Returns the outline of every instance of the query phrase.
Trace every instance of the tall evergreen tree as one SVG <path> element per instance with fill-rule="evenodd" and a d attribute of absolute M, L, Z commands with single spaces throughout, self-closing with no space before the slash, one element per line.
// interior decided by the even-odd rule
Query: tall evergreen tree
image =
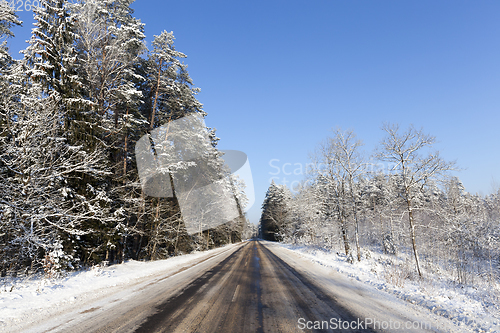
<path fill-rule="evenodd" d="M 261 231 L 263 239 L 274 241 L 278 241 L 282 239 L 282 235 L 288 221 L 287 215 L 289 211 L 289 207 L 288 207 L 291 197 L 291 193 L 285 185 L 277 185 L 273 179 L 268 189 L 262 208 L 262 213 L 260 221 L 261 227 Z"/>
<path fill-rule="evenodd" d="M 74 30 L 74 23 L 69 13 L 67 0 L 40 0 L 40 7 L 33 6 L 35 24 L 28 48 L 24 51 L 26 60 L 30 68 L 26 74 L 35 82 L 41 84 L 45 93 L 52 97 L 54 93 L 58 94 L 55 100 L 62 102 L 62 107 L 66 109 L 87 103 L 81 96 L 81 79 L 77 74 L 75 66 L 77 62 L 77 54 L 73 44 L 76 38 Z"/>
<path fill-rule="evenodd" d="M 6 39 L 10 37 L 15 37 L 11 30 L 14 26 L 22 24 L 14 10 L 6 1 L 1 1 L 0 4 L 0 65 L 3 70 L 11 59 L 8 50 L 7 43 Z"/>
<path fill-rule="evenodd" d="M 199 113 L 205 115 L 202 109 L 202 104 L 195 98 L 200 89 L 192 87 L 193 83 L 187 71 L 187 66 L 180 61 L 187 56 L 176 50 L 174 43 L 175 38 L 172 32 L 163 31 L 160 35 L 154 37 L 153 48 L 149 56 L 147 75 L 148 75 L 148 90 L 149 100 L 146 105 L 151 109 L 148 115 L 151 129 L 164 124 L 171 120 L 175 120 L 192 113 Z"/>
<path fill-rule="evenodd" d="M 0 239 L 0 259 L 40 267 L 41 260 L 52 263 L 62 259 L 68 264 L 91 264 L 103 261 L 120 261 L 128 257 L 157 259 L 192 250 L 195 237 L 188 234 L 177 198 L 146 197 L 139 180 L 134 151 L 137 140 L 170 122 L 191 115 L 205 116 L 185 64 L 180 61 L 186 56 L 175 50 L 173 33 L 164 32 L 155 38 L 152 52 L 145 57 L 144 26 L 133 14 L 132 0 L 85 0 L 74 2 L 63 0 L 42 0 L 39 7 L 34 8 L 35 27 L 22 61 L 15 62 L 9 57 L 5 42 L 0 47 L 1 78 L 0 117 Z M 221 153 L 216 148 L 215 130 L 206 128 L 202 128 L 188 135 L 187 148 L 200 152 L 199 160 L 193 161 L 182 155 L 182 150 L 170 152 L 186 159 L 170 169 L 170 182 L 178 182 L 177 188 L 189 187 L 182 181 L 187 177 L 205 183 L 215 183 L 233 195 L 240 204 L 244 202 L 240 187 L 222 167 Z M 241 239 L 243 218 L 213 229 L 203 231 L 198 235 L 204 246 L 200 249 Z M 12 26 L 20 23 L 11 9 L 0 2 L 0 38 L 8 37 Z M 210 195 L 217 214 L 225 216 L 224 196 L 214 190 Z M 204 214 L 210 211 L 201 205 Z M 197 203 L 188 202 L 192 209 Z M 201 141 L 196 148 L 192 143 Z"/>

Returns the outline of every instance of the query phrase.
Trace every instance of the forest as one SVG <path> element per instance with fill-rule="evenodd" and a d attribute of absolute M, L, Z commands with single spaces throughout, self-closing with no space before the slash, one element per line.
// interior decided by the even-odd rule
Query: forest
<path fill-rule="evenodd" d="M 450 277 L 452 283 L 459 285 L 476 285 L 480 282 L 491 287 L 496 286 L 500 278 L 500 189 L 495 193 L 486 196 L 468 193 L 462 183 L 455 175 L 458 168 L 455 162 L 446 162 L 435 149 L 436 138 L 413 126 L 403 129 L 398 124 L 385 123 L 382 128 L 385 137 L 369 157 L 362 150 L 363 144 L 352 130 L 345 131 L 338 128 L 312 152 L 307 177 L 300 186 L 292 189 L 274 182 L 270 185 L 263 203 L 259 231 L 262 238 L 269 240 L 329 249 L 349 262 L 355 264 L 370 257 L 372 252 L 389 255 L 386 274 L 390 274 L 392 282 L 399 284 L 406 279 L 419 280 L 433 275 Z"/>
<path fill-rule="evenodd" d="M 238 202 L 239 216 L 221 225 L 194 233 L 187 233 L 177 196 L 152 196 L 145 192 L 138 170 L 135 150 L 137 141 L 159 131 L 165 125 L 192 114 L 204 119 L 203 105 L 196 99 L 200 88 L 195 87 L 183 60 L 187 56 L 175 49 L 173 32 L 164 31 L 154 37 L 150 49 L 146 47 L 144 26 L 130 7 L 132 0 L 89 1 L 42 0 L 39 7 L 33 7 L 35 27 L 20 60 L 13 59 L 8 47 L 8 39 L 13 37 L 12 28 L 22 24 L 6 0 L 0 2 L 0 176 L 0 271 L 2 277 L 36 274 L 55 276 L 65 271 L 128 260 L 154 260 L 215 247 L 241 240 L 250 227 L 242 211 L 246 201 L 243 185 L 221 166 L 223 153 L 218 150 L 215 129 L 206 127 L 191 135 L 206 136 L 204 151 L 198 162 L 182 160 L 161 170 L 163 178 L 173 184 L 198 164 L 209 165 L 211 172 L 196 173 L 205 182 L 228 180 L 222 183 Z"/>

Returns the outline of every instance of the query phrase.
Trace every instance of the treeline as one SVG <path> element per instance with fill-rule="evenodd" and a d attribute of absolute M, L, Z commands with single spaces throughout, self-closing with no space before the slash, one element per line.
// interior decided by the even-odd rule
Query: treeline
<path fill-rule="evenodd" d="M 455 164 L 445 161 L 432 148 L 435 138 L 412 126 L 403 131 L 396 125 L 385 124 L 383 128 L 386 136 L 375 151 L 371 163 L 360 149 L 362 145 L 353 132 L 338 129 L 318 147 L 313 155 L 309 177 L 303 184 L 292 191 L 285 186 L 271 183 L 265 198 L 260 224 L 260 234 L 264 239 L 319 246 L 336 251 L 354 263 L 370 255 L 370 250 L 408 258 L 408 266 L 413 268 L 398 271 L 406 278 L 425 276 L 425 272 L 438 273 L 445 271 L 458 283 L 476 283 L 478 279 L 497 283 L 500 277 L 500 191 L 486 197 L 467 193 L 459 179 L 450 175 L 450 171 L 455 169 Z"/>
<path fill-rule="evenodd" d="M 241 240 L 247 222 L 240 210 L 240 216 L 220 226 L 191 235 L 187 233 L 176 195 L 158 198 L 145 195 L 136 166 L 135 144 L 143 136 L 164 125 L 189 115 L 207 116 L 196 96 L 200 89 L 194 87 L 183 60 L 186 56 L 175 49 L 173 34 L 165 31 L 154 37 L 151 49 L 146 48 L 143 23 L 132 15 L 131 0 L 104 1 L 94 0 L 71 2 L 63 0 L 42 0 L 39 7 L 33 7 L 35 23 L 31 38 L 21 60 L 15 60 L 9 55 L 6 39 L 12 36 L 11 27 L 22 24 L 5 0 L 0 3 L 0 36 L 3 42 L 0 48 L 0 275 L 45 271 L 49 273 L 106 262 L 121 262 L 126 259 L 159 259 L 196 250 L 202 250 Z M 221 164 L 221 154 L 216 147 L 218 139 L 213 129 L 203 128 L 209 141 L 205 155 L 210 157 L 212 162 Z M 172 179 L 178 171 L 196 167 L 196 163 L 179 163 L 174 167 L 162 171 Z M 237 181 L 227 183 L 236 198 L 244 205 L 244 192 Z M 206 176 L 205 183 L 229 176 L 227 169 Z"/>

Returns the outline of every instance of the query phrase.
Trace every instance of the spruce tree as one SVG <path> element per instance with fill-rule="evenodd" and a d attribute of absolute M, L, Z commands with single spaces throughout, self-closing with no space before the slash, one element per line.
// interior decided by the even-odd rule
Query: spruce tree
<path fill-rule="evenodd" d="M 35 24 L 28 48 L 24 51 L 26 60 L 30 68 L 27 73 L 34 82 L 40 83 L 45 94 L 51 96 L 56 92 L 58 97 L 53 99 L 62 101 L 62 108 L 65 109 L 87 103 L 81 96 L 81 82 L 74 65 L 77 59 L 77 54 L 73 44 L 76 38 L 74 30 L 74 23 L 68 10 L 68 2 L 64 0 L 40 0 L 40 7 L 33 6 Z"/>

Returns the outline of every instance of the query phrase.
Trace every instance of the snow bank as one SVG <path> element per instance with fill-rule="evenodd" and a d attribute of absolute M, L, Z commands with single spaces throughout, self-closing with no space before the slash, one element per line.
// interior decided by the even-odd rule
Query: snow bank
<path fill-rule="evenodd" d="M 495 297 L 490 294 L 497 291 L 493 291 L 486 288 L 472 287 L 463 288 L 449 283 L 447 279 L 436 274 L 426 274 L 427 278 L 422 281 L 401 276 L 401 270 L 410 259 L 395 258 L 394 256 L 379 254 L 367 251 L 362 261 L 351 264 L 347 262 L 346 257 L 340 254 L 320 248 L 311 246 L 302 246 L 280 243 L 279 246 L 294 252 L 301 257 L 309 260 L 315 264 L 332 269 L 348 277 L 380 290 L 391 294 L 410 303 L 426 308 L 432 313 L 449 319 L 456 325 L 465 331 L 482 332 L 500 332 L 500 303 L 491 301 Z"/>
<path fill-rule="evenodd" d="M 24 279 L 0 279 L 0 332 L 27 321 L 34 322 L 62 311 L 81 306 L 88 302 L 124 289 L 141 282 L 150 279 L 156 275 L 170 276 L 183 269 L 197 263 L 204 258 L 216 255 L 238 245 L 234 244 L 204 252 L 199 252 L 152 262 L 143 262 L 130 260 L 122 264 L 105 267 L 94 267 L 88 270 L 69 273 L 65 277 L 57 279 L 49 279 L 41 277 L 35 277 Z"/>

